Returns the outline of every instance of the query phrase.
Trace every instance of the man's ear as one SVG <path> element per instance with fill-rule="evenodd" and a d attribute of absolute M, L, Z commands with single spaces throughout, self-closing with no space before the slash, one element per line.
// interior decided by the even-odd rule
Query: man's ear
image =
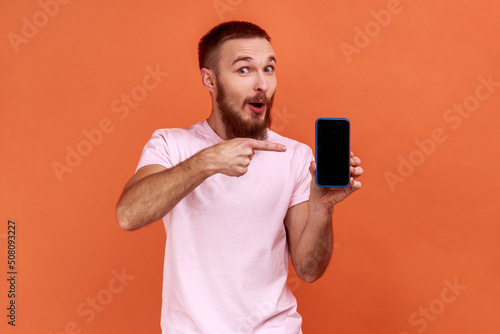
<path fill-rule="evenodd" d="M 206 89 L 207 88 L 211 93 L 216 93 L 216 80 L 214 71 L 211 70 L 207 68 L 202 68 L 200 72 L 202 83 Z"/>

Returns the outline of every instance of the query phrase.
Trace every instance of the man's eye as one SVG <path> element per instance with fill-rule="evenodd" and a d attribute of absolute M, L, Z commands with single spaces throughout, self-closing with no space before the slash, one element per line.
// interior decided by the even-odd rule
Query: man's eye
<path fill-rule="evenodd" d="M 243 68 L 238 69 L 238 72 L 244 74 L 249 73 L 249 69 L 245 67 Z"/>
<path fill-rule="evenodd" d="M 272 65 L 268 66 L 265 68 L 266 73 L 267 72 L 273 72 L 274 70 L 274 66 L 270 66 Z"/>

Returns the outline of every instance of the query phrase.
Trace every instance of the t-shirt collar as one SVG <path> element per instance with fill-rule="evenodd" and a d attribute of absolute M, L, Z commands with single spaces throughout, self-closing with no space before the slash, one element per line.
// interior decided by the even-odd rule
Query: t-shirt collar
<path fill-rule="evenodd" d="M 202 128 L 204 132 L 208 137 L 212 139 L 217 143 L 222 142 L 223 140 L 211 127 L 208 123 L 208 121 L 206 118 L 201 124 Z"/>

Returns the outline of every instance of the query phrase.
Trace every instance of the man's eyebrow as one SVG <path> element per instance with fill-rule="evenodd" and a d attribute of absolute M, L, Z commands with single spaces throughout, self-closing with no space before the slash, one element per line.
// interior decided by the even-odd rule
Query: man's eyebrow
<path fill-rule="evenodd" d="M 233 65 L 238 62 L 241 61 L 252 61 L 253 59 L 252 57 L 246 56 L 241 56 L 239 57 L 235 60 L 233 61 L 232 65 Z"/>
<path fill-rule="evenodd" d="M 248 56 L 241 56 L 234 60 L 231 66 L 240 61 L 245 61 L 249 62 L 253 61 L 253 58 Z M 269 62 L 273 61 L 276 62 L 276 60 L 275 56 L 269 56 L 267 60 Z"/>

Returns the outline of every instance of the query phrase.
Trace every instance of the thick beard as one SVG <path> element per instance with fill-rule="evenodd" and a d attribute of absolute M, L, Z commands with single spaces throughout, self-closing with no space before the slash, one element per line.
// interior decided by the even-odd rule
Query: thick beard
<path fill-rule="evenodd" d="M 268 103 L 266 105 L 265 117 L 263 121 L 259 122 L 250 121 L 250 122 L 243 120 L 237 111 L 233 109 L 224 89 L 217 81 L 217 95 L 216 99 L 222 120 L 225 126 L 227 140 L 239 137 L 251 138 L 259 140 L 267 140 L 267 129 L 272 125 L 271 110 L 274 99 L 274 94 L 269 100 L 264 93 L 258 94 L 254 97 L 245 99 L 242 108 L 244 108 L 249 101 L 262 100 Z M 259 118 L 259 114 L 252 115 L 256 120 Z"/>

